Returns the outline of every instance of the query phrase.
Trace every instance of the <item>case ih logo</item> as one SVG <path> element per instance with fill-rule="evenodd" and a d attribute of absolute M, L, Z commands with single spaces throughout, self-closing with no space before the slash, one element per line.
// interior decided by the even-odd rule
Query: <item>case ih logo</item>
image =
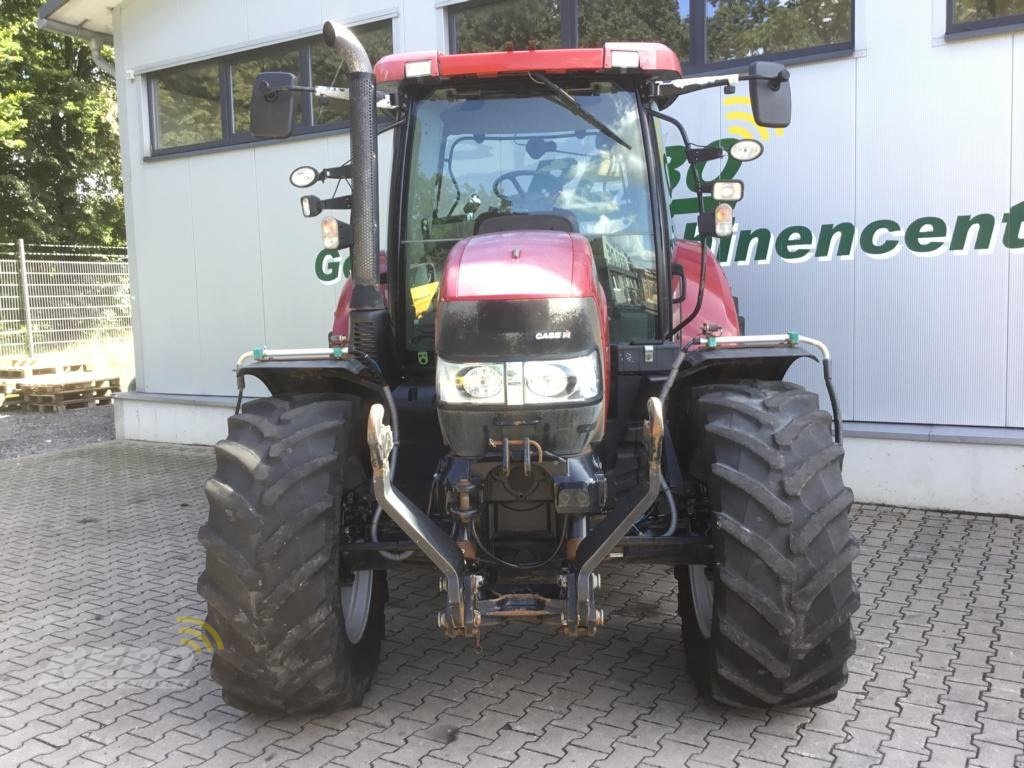
<path fill-rule="evenodd" d="M 539 341 L 542 340 L 566 340 L 571 339 L 571 332 L 566 330 L 556 331 L 537 332 L 535 335 L 535 339 Z"/>

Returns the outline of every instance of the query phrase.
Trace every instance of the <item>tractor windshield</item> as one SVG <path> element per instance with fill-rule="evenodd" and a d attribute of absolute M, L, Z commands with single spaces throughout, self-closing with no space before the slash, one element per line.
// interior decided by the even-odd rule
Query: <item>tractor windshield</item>
<path fill-rule="evenodd" d="M 538 82 L 437 88 L 416 102 L 412 114 L 412 144 L 401 238 L 406 288 L 406 337 L 410 349 L 432 349 L 435 295 L 445 259 L 456 241 L 496 226 L 495 217 L 523 214 L 545 214 L 562 218 L 568 228 L 589 238 L 608 301 L 613 342 L 654 338 L 657 333 L 657 294 L 651 202 L 637 99 L 631 91 L 610 80 L 559 83 L 583 109 L 613 131 L 621 143 L 567 107 Z"/>

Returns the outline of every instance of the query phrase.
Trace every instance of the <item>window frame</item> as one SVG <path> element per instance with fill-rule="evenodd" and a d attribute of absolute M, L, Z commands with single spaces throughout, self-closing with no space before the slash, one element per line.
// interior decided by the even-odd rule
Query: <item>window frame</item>
<path fill-rule="evenodd" d="M 851 0 L 850 37 L 848 41 L 808 47 L 790 51 L 711 62 L 707 62 L 707 33 L 706 0 L 689 0 L 690 51 L 687 59 L 681 59 L 684 73 L 692 74 L 737 70 L 758 59 L 769 58 L 774 61 L 793 64 L 837 58 L 851 55 L 855 52 L 857 0 Z M 561 44 L 567 48 L 578 47 L 579 35 L 579 0 L 558 0 L 561 22 Z M 496 4 L 515 0 L 468 0 L 449 4 L 444 7 L 448 51 L 458 53 L 457 27 L 455 19 L 458 10 Z"/>
<path fill-rule="evenodd" d="M 349 131 L 349 121 L 334 121 L 319 125 L 313 125 L 313 94 L 306 92 L 297 94 L 302 116 L 288 139 L 261 139 L 247 132 L 237 132 L 234 127 L 234 97 L 231 74 L 231 67 L 269 54 L 297 51 L 299 59 L 298 85 L 310 86 L 312 78 L 312 45 L 323 44 L 320 35 L 308 35 L 296 39 L 190 62 L 145 73 L 150 147 L 146 160 L 201 153 L 244 146 L 300 139 L 321 134 Z M 219 102 L 221 121 L 221 137 L 217 140 L 172 147 L 160 147 L 157 89 L 161 77 L 199 65 L 217 63 L 219 79 Z M 393 53 L 395 37 L 394 16 L 353 25 L 354 29 L 389 25 Z"/>
<path fill-rule="evenodd" d="M 945 36 L 950 39 L 961 37 L 1002 32 L 1010 32 L 1024 29 L 1024 13 L 968 22 L 955 23 L 956 4 L 957 0 L 946 0 L 946 27 Z"/>

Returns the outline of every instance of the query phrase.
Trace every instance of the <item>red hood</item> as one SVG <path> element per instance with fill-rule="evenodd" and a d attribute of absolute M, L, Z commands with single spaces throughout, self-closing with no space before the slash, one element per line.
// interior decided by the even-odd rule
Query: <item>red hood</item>
<path fill-rule="evenodd" d="M 586 297 L 597 297 L 599 289 L 595 279 L 593 258 L 587 241 L 582 235 L 548 231 L 514 231 L 475 236 L 461 241 L 452 249 L 446 264 L 440 295 L 441 301 L 489 299 L 512 299 Z"/>

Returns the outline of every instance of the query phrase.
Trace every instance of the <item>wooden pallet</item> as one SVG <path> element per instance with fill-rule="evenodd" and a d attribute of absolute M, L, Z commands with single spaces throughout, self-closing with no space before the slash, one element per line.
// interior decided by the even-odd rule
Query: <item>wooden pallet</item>
<path fill-rule="evenodd" d="M 89 370 L 89 366 L 85 363 L 62 363 L 41 361 L 29 358 L 22 359 L 7 359 L 0 362 L 0 379 L 26 379 L 38 376 L 85 372 Z"/>
<path fill-rule="evenodd" d="M 77 377 L 73 374 L 64 374 L 35 379 L 22 384 L 20 390 L 23 410 L 42 412 L 61 412 L 65 410 L 109 404 L 113 394 L 120 391 L 119 377 L 95 378 Z"/>

